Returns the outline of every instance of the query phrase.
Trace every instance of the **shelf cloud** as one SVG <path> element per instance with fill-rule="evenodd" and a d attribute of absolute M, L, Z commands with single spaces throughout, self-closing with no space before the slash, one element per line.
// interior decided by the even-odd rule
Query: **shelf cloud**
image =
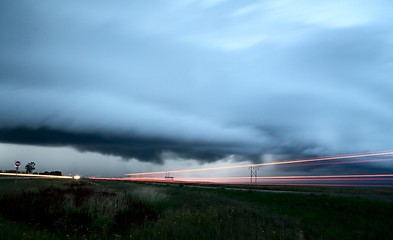
<path fill-rule="evenodd" d="M 2 34 L 0 45 L 0 142 L 49 146 L 70 146 L 81 151 L 92 151 L 124 158 L 159 163 L 169 154 L 186 159 L 196 159 L 202 162 L 213 162 L 230 155 L 256 162 L 263 161 L 264 154 L 286 154 L 291 157 L 306 157 L 391 149 L 393 131 L 393 22 L 391 18 L 393 4 L 388 1 L 318 1 L 296 1 L 296 5 L 283 1 L 178 1 L 120 2 L 116 5 L 109 1 L 25 1 L 21 3 L 6 0 L 0 3 L 0 27 Z"/>

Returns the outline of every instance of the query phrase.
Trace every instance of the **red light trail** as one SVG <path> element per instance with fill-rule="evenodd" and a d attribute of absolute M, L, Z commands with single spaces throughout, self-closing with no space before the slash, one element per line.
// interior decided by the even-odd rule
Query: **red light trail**
<path fill-rule="evenodd" d="M 340 181 L 352 182 L 352 186 L 391 186 L 386 184 L 382 185 L 367 185 L 353 184 L 354 182 L 359 183 L 357 182 L 374 181 L 372 182 L 381 181 L 393 181 L 393 174 L 376 174 L 372 175 L 368 174 L 362 175 L 336 175 L 314 176 L 283 176 L 261 177 L 257 177 L 264 182 L 256 183 L 252 183 L 252 185 L 316 185 L 337 186 L 344 185 L 340 183 L 311 184 L 306 182 L 314 181 L 321 182 L 342 182 Z M 195 178 L 178 178 L 175 180 L 168 180 L 160 178 L 110 178 L 90 177 L 90 179 L 112 180 L 133 181 L 157 182 L 166 183 L 186 183 L 209 184 L 241 184 L 250 185 L 250 183 L 242 182 L 238 181 L 244 180 L 248 180 L 250 177 L 217 177 Z M 292 183 L 294 182 L 305 182 L 303 183 Z M 288 182 L 286 183 L 278 183 L 280 182 Z M 224 180 L 222 181 L 217 181 L 218 180 Z M 347 186 L 351 185 L 346 184 Z"/>
<path fill-rule="evenodd" d="M 106 180 L 130 181 L 143 182 L 169 183 L 184 183 L 205 184 L 228 185 L 248 185 L 271 186 L 330 186 L 334 187 L 341 186 L 346 187 L 344 186 L 351 187 L 393 187 L 392 184 L 381 185 L 371 184 L 352 184 L 354 183 L 349 184 L 335 183 L 331 184 L 327 183 L 252 183 L 252 184 L 244 182 L 220 182 L 198 181 L 187 181 L 175 180 L 171 181 L 160 179 L 138 178 L 111 178 L 93 177 L 89 177 L 89 179 Z"/>
<path fill-rule="evenodd" d="M 164 171 L 135 173 L 125 174 L 130 177 L 122 178 L 108 178 L 92 177 L 89 179 L 121 180 L 126 181 L 141 181 L 150 182 L 173 183 L 186 183 L 209 184 L 228 184 L 261 185 L 293 185 L 326 186 L 369 186 L 389 187 L 393 186 L 393 174 L 389 173 L 383 174 L 349 174 L 335 175 L 331 174 L 323 175 L 284 176 L 251 176 L 242 176 L 236 177 L 232 176 L 224 177 L 188 177 L 174 176 L 168 177 L 170 173 L 189 173 L 202 171 L 217 170 L 266 166 L 295 167 L 318 165 L 333 165 L 337 164 L 377 162 L 382 161 L 392 161 L 393 159 L 385 157 L 393 155 L 393 150 L 385 151 L 364 153 L 341 155 L 306 159 L 292 160 L 255 164 L 240 165 L 217 167 L 178 170 Z M 360 159 L 358 158 L 368 158 L 373 157 L 373 159 Z M 160 174 L 165 174 L 165 177 Z M 249 181 L 251 178 L 251 184 Z"/>
<path fill-rule="evenodd" d="M 336 177 L 343 178 L 363 177 L 393 177 L 393 174 L 377 174 L 373 175 L 336 175 L 316 176 L 281 176 L 261 177 L 257 177 L 255 178 L 262 179 L 287 179 L 306 178 L 338 178 Z M 230 178 L 243 179 L 249 179 L 249 177 L 215 177 L 209 178 L 211 177 L 206 177 L 204 178 L 199 178 L 202 179 L 226 179 Z M 197 178 L 180 178 L 183 179 L 199 179 Z M 129 178 L 132 179 L 134 178 Z"/>

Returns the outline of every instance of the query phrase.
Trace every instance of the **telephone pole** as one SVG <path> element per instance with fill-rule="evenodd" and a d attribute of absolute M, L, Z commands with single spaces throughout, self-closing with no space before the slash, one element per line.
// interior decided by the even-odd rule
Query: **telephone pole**
<path fill-rule="evenodd" d="M 250 172 L 250 182 L 252 183 L 254 183 L 252 182 L 257 183 L 257 172 L 259 169 L 259 167 L 251 166 L 250 168 L 249 166 Z"/>

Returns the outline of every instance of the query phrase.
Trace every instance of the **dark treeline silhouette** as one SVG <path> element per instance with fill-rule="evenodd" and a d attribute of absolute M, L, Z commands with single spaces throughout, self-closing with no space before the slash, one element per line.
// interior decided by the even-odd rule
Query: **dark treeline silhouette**
<path fill-rule="evenodd" d="M 46 171 L 42 173 L 38 173 L 41 175 L 51 175 L 62 176 L 62 172 L 60 171 L 49 171 L 51 172 Z"/>
<path fill-rule="evenodd" d="M 62 176 L 62 172 L 60 171 L 44 171 L 46 172 L 36 173 L 38 172 L 34 172 L 31 174 L 47 175 L 51 175 Z M 0 170 L 0 173 L 16 173 L 16 170 Z M 22 171 L 18 171 L 18 173 L 25 173 Z"/>

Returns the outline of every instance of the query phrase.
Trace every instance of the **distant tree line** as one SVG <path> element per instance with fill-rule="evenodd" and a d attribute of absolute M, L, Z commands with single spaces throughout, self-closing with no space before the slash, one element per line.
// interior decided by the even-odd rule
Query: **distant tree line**
<path fill-rule="evenodd" d="M 51 175 L 62 176 L 62 172 L 60 171 L 45 171 L 43 172 L 39 172 L 41 173 L 35 172 L 34 172 L 30 174 L 45 175 Z M 16 173 L 16 170 L 0 170 L 0 173 Z M 25 172 L 18 171 L 18 173 L 23 173 Z"/>
<path fill-rule="evenodd" d="M 60 171 L 49 171 L 51 172 L 46 171 L 42 173 L 38 173 L 41 175 L 53 175 L 62 176 L 62 172 Z"/>

